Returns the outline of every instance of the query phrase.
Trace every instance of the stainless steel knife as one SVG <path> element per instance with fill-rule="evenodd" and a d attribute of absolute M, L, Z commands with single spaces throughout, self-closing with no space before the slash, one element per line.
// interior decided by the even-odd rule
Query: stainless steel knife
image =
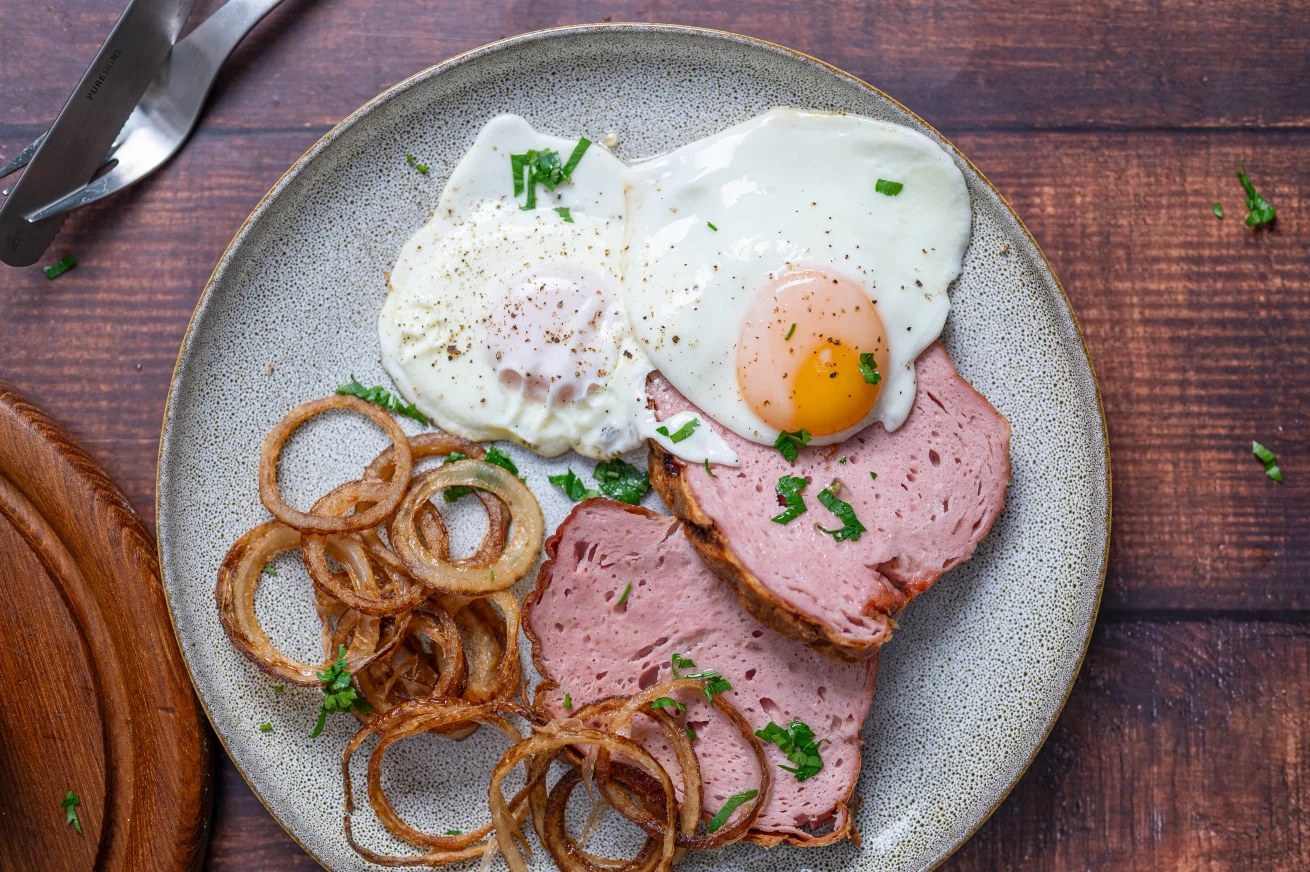
<path fill-rule="evenodd" d="M 0 205 L 0 261 L 13 266 L 25 266 L 37 262 L 55 236 L 67 215 L 62 214 L 33 222 L 25 217 L 56 201 L 89 181 L 101 164 L 105 154 L 171 50 L 196 0 L 131 0 L 8 197 Z"/>

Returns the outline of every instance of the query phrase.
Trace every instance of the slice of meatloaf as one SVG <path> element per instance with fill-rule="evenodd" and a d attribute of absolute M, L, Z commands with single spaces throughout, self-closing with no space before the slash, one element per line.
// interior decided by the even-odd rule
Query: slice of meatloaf
<path fill-rule="evenodd" d="M 788 762 L 777 746 L 766 746 L 772 776 L 770 795 L 750 834 L 753 842 L 816 845 L 855 837 L 848 804 L 861 767 L 860 732 L 872 699 L 877 658 L 855 665 L 836 664 L 761 627 L 701 562 L 677 519 L 602 498 L 580 502 L 545 546 L 546 559 L 524 607 L 524 624 L 542 680 L 533 703 L 547 717 L 566 715 L 565 694 L 575 709 L 597 699 L 629 694 L 671 677 L 670 659 L 675 652 L 694 661 L 696 670 L 714 668 L 734 686 L 727 696 L 755 730 L 800 719 L 832 744 L 822 745 L 823 770 L 803 782 L 776 766 Z M 705 811 L 714 814 L 731 795 L 758 787 L 758 772 L 741 736 L 697 692 L 678 696 L 687 707 L 686 721 L 696 732 L 695 749 L 702 768 Z M 649 720 L 638 717 L 634 731 L 681 785 L 676 759 Z"/>
<path fill-rule="evenodd" d="M 835 446 L 803 448 L 795 465 L 788 462 L 775 447 L 752 443 L 702 417 L 736 452 L 742 466 L 706 468 L 681 462 L 651 441 L 650 480 L 662 499 L 686 523 L 687 536 L 716 575 L 729 583 L 744 607 L 762 623 L 836 660 L 853 663 L 873 655 L 895 627 L 893 616 L 945 572 L 969 558 L 1001 512 L 1009 476 L 1009 424 L 986 399 L 959 376 L 945 349 L 935 342 L 916 360 L 917 394 L 907 422 L 890 434 L 878 423 Z M 818 501 L 819 493 L 835 479 L 840 480 L 839 498 L 849 503 L 868 532 L 840 542 L 818 528 L 842 528 L 842 522 Z M 785 525 L 770 520 L 781 511 L 775 487 L 784 474 L 808 479 L 803 496 L 808 511 Z M 653 374 L 647 386 L 659 420 L 694 407 L 664 379 Z"/>

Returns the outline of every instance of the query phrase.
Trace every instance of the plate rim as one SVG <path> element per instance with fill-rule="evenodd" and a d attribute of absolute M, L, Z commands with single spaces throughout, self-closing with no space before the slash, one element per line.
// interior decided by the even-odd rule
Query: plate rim
<path fill-rule="evenodd" d="M 709 27 L 647 22 L 600 22 L 557 26 L 524 32 L 465 50 L 417 72 L 378 93 L 325 132 L 275 182 L 245 218 L 211 271 L 188 321 L 169 382 L 161 424 L 156 466 L 155 495 L 156 527 L 160 513 L 163 452 L 177 379 L 200 311 L 210 298 L 217 276 L 230 264 L 235 246 L 244 241 L 255 221 L 265 215 L 269 202 L 338 137 L 392 97 L 445 72 L 489 54 L 563 36 L 582 36 L 612 32 L 683 34 L 766 49 L 814 65 L 884 99 L 928 129 L 989 188 L 1028 240 L 1057 289 L 1076 333 L 1091 377 L 1100 423 L 1106 499 L 1105 526 L 1099 582 L 1086 633 L 1071 678 L 1031 754 L 977 822 L 951 846 L 922 867 L 923 872 L 935 871 L 987 823 L 1030 769 L 1061 716 L 1081 673 L 1098 619 L 1108 567 L 1113 521 L 1113 484 L 1108 424 L 1099 381 L 1079 318 L 1053 266 L 1018 212 L 979 168 L 946 135 L 895 98 L 861 78 L 817 57 L 765 39 Z M 290 838 L 326 871 L 333 872 L 323 858 L 302 841 L 256 789 L 219 730 L 198 685 L 190 659 L 185 656 L 168 587 L 162 543 L 156 535 L 156 550 L 171 628 L 198 701 L 222 749 L 258 801 Z"/>

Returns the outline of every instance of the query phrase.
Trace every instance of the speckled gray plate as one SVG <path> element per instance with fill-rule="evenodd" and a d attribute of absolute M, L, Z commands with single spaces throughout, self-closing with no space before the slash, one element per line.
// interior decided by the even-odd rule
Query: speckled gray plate
<path fill-rule="evenodd" d="M 212 595 L 216 570 L 231 541 L 267 517 L 256 495 L 259 442 L 294 404 L 329 392 L 353 373 L 366 383 L 385 383 L 374 326 L 392 260 L 407 236 L 427 220 L 451 168 L 484 122 L 498 112 L 519 112 L 539 129 L 565 136 L 619 134 L 618 154 L 627 160 L 659 153 L 778 105 L 858 113 L 911 126 L 952 148 L 916 116 L 870 86 L 809 57 L 744 37 L 680 27 L 617 25 L 552 30 L 503 41 L 432 67 L 373 100 L 328 134 L 283 177 L 242 227 L 210 278 L 182 347 L 165 417 L 158 478 L 158 532 L 165 582 L 179 641 L 198 690 L 222 743 L 272 813 L 308 851 L 333 870 L 370 869 L 343 840 L 339 754 L 355 723 L 337 715 L 319 740 L 307 739 L 321 695 L 290 687 L 283 695 L 226 643 Z M 1108 548 L 1110 485 L 1105 429 L 1094 376 L 1068 301 L 1038 248 L 1002 198 L 964 157 L 951 149 L 971 188 L 974 232 L 944 338 L 962 373 L 1013 422 L 1013 476 L 1005 512 L 972 561 L 950 573 L 908 610 L 885 653 L 870 718 L 857 821 L 864 844 L 815 849 L 739 847 L 691 856 L 683 868 L 727 870 L 916 870 L 932 868 L 967 838 L 1001 801 L 1041 746 L 1076 676 L 1096 614 Z M 485 778 L 504 743 L 484 730 L 465 744 L 424 736 L 398 746 L 387 758 L 385 784 L 401 813 L 425 830 L 471 829 L 485 814 Z M 324 416 L 296 433 L 284 461 L 288 496 L 299 506 L 357 473 L 384 443 L 378 431 L 347 416 Z M 291 555 L 283 555 L 261 589 L 256 610 L 276 643 L 293 656 L 312 657 L 318 643 L 307 577 Z M 549 462 L 512 448 L 553 529 L 569 508 L 545 476 L 590 465 L 571 454 Z M 367 845 L 403 852 L 365 812 L 356 827 Z M 607 819 L 593 846 L 628 844 L 628 828 Z M 461 541 L 475 537 L 478 517 L 452 519 Z M 427 178 L 405 165 L 407 152 L 421 156 L 432 169 Z"/>

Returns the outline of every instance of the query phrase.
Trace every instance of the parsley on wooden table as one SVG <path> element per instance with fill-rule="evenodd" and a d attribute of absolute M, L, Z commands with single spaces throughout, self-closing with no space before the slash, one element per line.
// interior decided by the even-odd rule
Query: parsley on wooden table
<path fill-rule="evenodd" d="M 60 802 L 61 807 L 65 810 L 66 820 L 66 824 L 72 826 L 79 835 L 84 835 L 83 830 L 76 807 L 81 805 L 81 801 L 74 792 L 73 790 L 69 789 L 66 794 L 65 798 Z"/>

